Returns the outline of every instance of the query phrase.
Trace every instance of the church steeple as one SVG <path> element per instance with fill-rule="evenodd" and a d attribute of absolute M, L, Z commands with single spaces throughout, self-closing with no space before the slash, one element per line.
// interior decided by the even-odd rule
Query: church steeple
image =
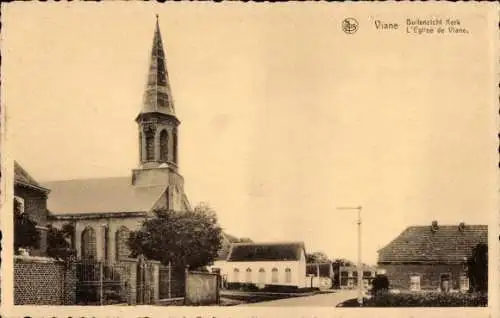
<path fill-rule="evenodd" d="M 136 119 L 139 127 L 140 159 L 140 168 L 168 168 L 176 170 L 178 162 L 177 153 L 177 128 L 180 122 L 176 117 L 167 70 L 165 54 L 159 25 L 158 16 L 157 16 L 149 65 L 148 74 L 141 110 Z"/>
<path fill-rule="evenodd" d="M 175 116 L 175 112 L 167 70 L 165 54 L 157 14 L 156 19 L 156 23 L 150 59 L 148 76 L 144 96 L 143 107 L 142 105 L 141 113 L 157 112 L 176 117 Z"/>

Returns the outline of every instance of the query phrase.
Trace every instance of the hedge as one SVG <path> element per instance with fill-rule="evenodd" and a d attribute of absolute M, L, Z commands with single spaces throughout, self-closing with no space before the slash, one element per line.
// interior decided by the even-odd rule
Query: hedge
<path fill-rule="evenodd" d="M 393 294 L 386 292 L 365 300 L 363 305 L 366 307 L 487 307 L 488 299 L 487 294 L 481 293 L 442 293 L 432 292 L 410 293 Z"/>

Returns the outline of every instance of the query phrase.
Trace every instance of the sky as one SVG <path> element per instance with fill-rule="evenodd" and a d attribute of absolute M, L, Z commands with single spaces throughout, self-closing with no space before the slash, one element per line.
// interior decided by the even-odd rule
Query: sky
<path fill-rule="evenodd" d="M 430 225 L 434 219 L 441 224 L 487 224 L 496 211 L 497 177 L 496 110 L 491 62 L 493 53 L 488 43 L 487 21 L 477 8 L 453 12 L 471 32 L 467 35 L 428 36 L 375 30 L 375 19 L 395 20 L 403 25 L 412 7 L 403 5 L 396 11 L 358 6 L 356 17 L 361 25 L 357 33 L 348 35 L 341 31 L 341 20 L 350 14 L 348 7 L 298 3 L 278 5 L 173 3 L 161 6 L 117 3 L 83 4 L 23 5 L 9 5 L 2 11 L 2 99 L 5 107 L 8 153 L 39 181 L 132 175 L 130 170 L 138 166 L 137 126 L 134 120 L 140 109 L 145 85 L 155 22 L 158 13 L 177 116 L 182 122 L 179 128 L 179 164 L 190 203 L 208 202 L 216 211 L 224 231 L 239 237 L 248 237 L 256 241 L 304 241 L 307 252 L 322 251 L 331 257 L 357 260 L 356 212 L 336 209 L 341 206 L 362 206 L 362 261 L 375 264 L 378 251 L 410 225 Z M 437 10 L 435 16 L 446 18 Z"/>

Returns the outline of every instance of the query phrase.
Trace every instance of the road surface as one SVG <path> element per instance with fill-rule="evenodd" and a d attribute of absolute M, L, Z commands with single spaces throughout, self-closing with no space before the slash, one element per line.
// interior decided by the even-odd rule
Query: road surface
<path fill-rule="evenodd" d="M 238 306 L 268 307 L 300 307 L 315 306 L 334 307 L 343 301 L 357 297 L 357 292 L 354 290 L 340 290 L 335 292 L 331 293 L 318 294 L 310 296 L 302 297 L 296 297 L 277 300 L 267 301 L 256 303 L 246 304 L 242 304 Z"/>

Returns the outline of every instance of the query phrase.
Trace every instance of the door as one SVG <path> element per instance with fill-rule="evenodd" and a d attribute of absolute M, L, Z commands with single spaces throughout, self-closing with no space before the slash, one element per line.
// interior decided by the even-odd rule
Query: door
<path fill-rule="evenodd" d="M 451 285 L 451 274 L 442 274 L 441 277 L 441 282 L 440 287 L 442 292 L 449 292 Z"/>

